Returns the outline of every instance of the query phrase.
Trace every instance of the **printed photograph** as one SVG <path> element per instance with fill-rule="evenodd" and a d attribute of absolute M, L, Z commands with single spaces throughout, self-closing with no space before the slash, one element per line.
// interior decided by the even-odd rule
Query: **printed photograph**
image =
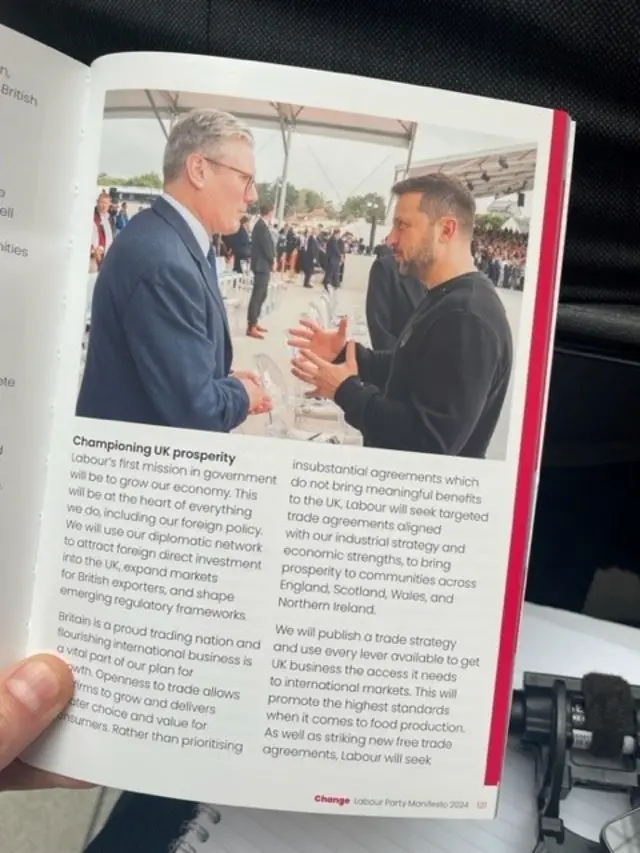
<path fill-rule="evenodd" d="M 83 417 L 179 428 L 473 458 L 504 459 L 509 435 L 513 372 L 525 283 L 530 210 L 536 162 L 536 144 L 440 126 L 299 105 L 184 92 L 122 90 L 107 93 L 90 245 L 87 249 L 87 301 L 76 414 Z"/>

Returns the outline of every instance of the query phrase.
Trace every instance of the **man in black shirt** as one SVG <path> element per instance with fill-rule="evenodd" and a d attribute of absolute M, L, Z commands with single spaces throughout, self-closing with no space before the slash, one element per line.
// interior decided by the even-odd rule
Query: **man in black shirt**
<path fill-rule="evenodd" d="M 300 327 L 291 331 L 289 345 L 301 351 L 293 360 L 293 375 L 313 386 L 316 395 L 333 399 L 344 410 L 346 421 L 362 433 L 365 446 L 478 458 L 484 458 L 501 413 L 511 374 L 513 352 L 512 337 L 505 310 L 490 280 L 476 270 L 470 249 L 475 215 L 475 201 L 466 187 L 457 180 L 439 173 L 403 180 L 392 188 L 397 200 L 393 228 L 388 240 L 403 275 L 415 275 L 425 287 L 425 296 L 391 351 L 375 352 L 346 339 L 346 321 L 335 331 L 326 331 L 310 321 L 301 321 Z"/>

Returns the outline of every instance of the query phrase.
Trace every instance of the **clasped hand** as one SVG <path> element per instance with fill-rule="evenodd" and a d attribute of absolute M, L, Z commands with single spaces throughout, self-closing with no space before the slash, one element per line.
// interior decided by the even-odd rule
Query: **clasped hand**
<path fill-rule="evenodd" d="M 234 371 L 231 375 L 240 381 L 245 389 L 249 398 L 249 414 L 254 415 L 263 414 L 272 410 L 272 400 L 265 390 L 259 376 L 255 372 L 244 370 Z"/>

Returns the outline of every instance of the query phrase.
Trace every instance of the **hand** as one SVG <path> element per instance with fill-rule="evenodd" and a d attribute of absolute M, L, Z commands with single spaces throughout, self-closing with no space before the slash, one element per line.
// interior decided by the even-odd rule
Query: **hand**
<path fill-rule="evenodd" d="M 263 414 L 272 410 L 272 402 L 269 396 L 264 392 L 264 388 L 261 380 L 258 374 L 252 371 L 244 370 L 233 371 L 231 375 L 236 378 L 242 380 L 246 380 L 259 388 L 263 393 L 262 401 L 249 409 L 249 414 Z"/>
<path fill-rule="evenodd" d="M 260 387 L 262 387 L 262 383 L 260 378 L 258 374 L 252 371 L 246 370 L 231 371 L 231 376 L 232 376 L 238 379 L 246 379 L 252 381 Z"/>
<path fill-rule="evenodd" d="M 249 403 L 248 414 L 261 414 L 271 410 L 271 399 L 265 392 L 259 380 L 234 374 L 245 389 L 249 398 Z"/>
<path fill-rule="evenodd" d="M 300 326 L 289 331 L 290 336 L 287 343 L 290 347 L 312 353 L 325 361 L 331 362 L 335 360 L 346 344 L 347 332 L 347 317 L 342 317 L 337 330 L 326 330 L 313 321 L 305 319 L 300 320 Z"/>
<path fill-rule="evenodd" d="M 316 396 L 334 400 L 336 391 L 347 378 L 358 375 L 358 368 L 354 341 L 349 341 L 346 346 L 345 362 L 341 364 L 335 364 L 325 360 L 308 350 L 302 350 L 299 355 L 292 359 L 292 372 L 295 377 L 313 386 L 310 396 Z"/>
<path fill-rule="evenodd" d="M 54 720 L 72 698 L 74 686 L 71 671 L 65 663 L 55 656 L 42 654 L 34 656 L 0 673 L 0 791 L 21 790 L 58 787 L 79 788 L 92 786 L 85 783 L 48 773 L 31 767 L 16 759 Z"/>
<path fill-rule="evenodd" d="M 266 395 L 262 398 L 261 402 L 249 410 L 249 415 L 254 415 L 265 414 L 271 411 L 273 407 L 272 399 Z"/>

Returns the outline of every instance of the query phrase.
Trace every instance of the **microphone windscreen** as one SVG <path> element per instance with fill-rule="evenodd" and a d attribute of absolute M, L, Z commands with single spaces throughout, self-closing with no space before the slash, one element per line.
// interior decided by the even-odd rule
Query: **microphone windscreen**
<path fill-rule="evenodd" d="M 588 752 L 596 757 L 608 759 L 618 759 L 622 754 L 625 735 L 637 736 L 636 726 L 635 703 L 630 685 L 621 677 L 595 673 L 584 675 L 582 682 L 582 692 L 584 704 L 585 722 L 584 728 L 594 735 Z"/>

